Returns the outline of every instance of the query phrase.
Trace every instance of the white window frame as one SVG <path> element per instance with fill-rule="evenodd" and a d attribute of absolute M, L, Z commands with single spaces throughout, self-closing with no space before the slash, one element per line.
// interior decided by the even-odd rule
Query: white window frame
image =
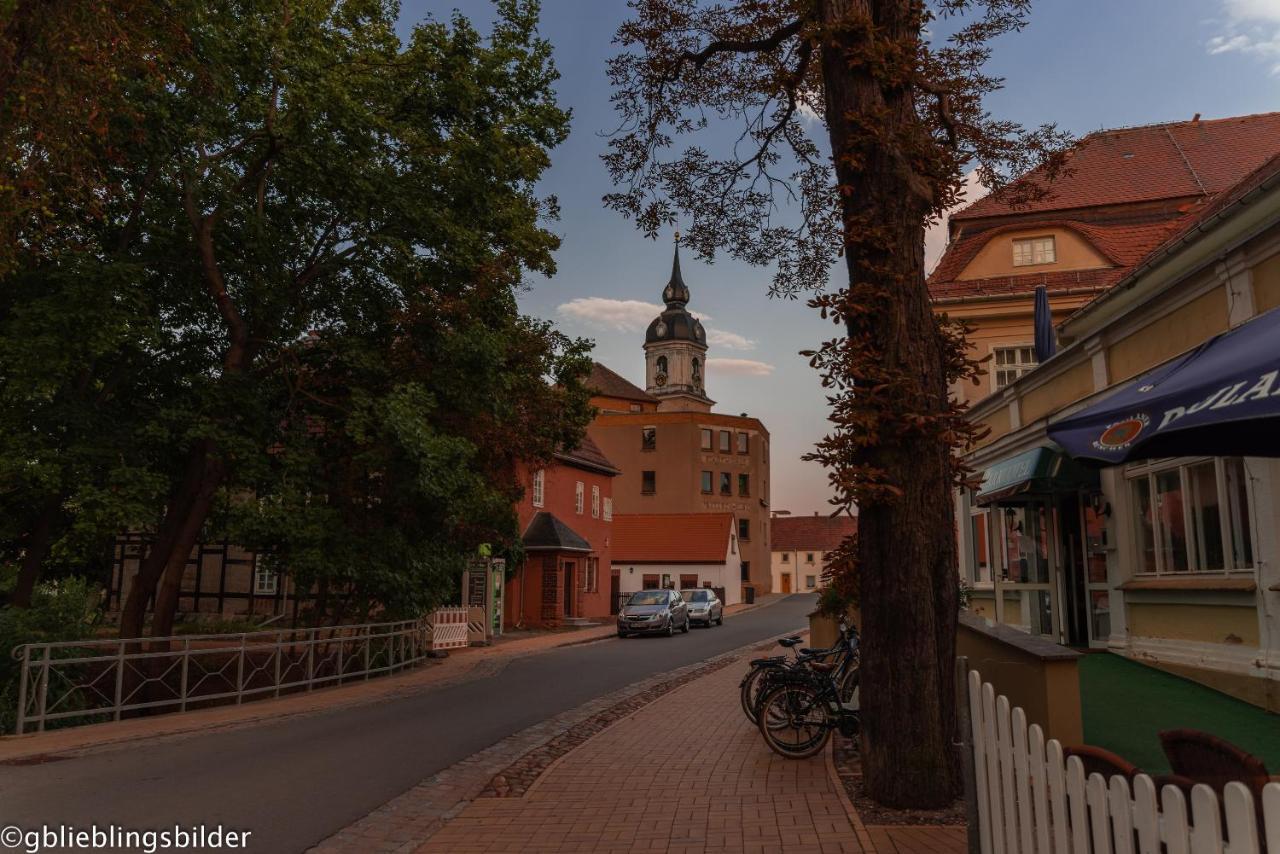
<path fill-rule="evenodd" d="M 1039 364 L 1035 357 L 1034 344 L 1024 343 L 1022 344 L 1009 344 L 993 346 L 991 352 L 991 366 L 992 392 L 997 391 L 1011 384 L 1024 375 L 1035 369 Z M 1012 353 L 1014 360 L 1000 363 L 1000 353 Z M 1002 381 L 1001 373 L 1013 374 Z"/>
<path fill-rule="evenodd" d="M 1242 457 L 1190 457 L 1154 460 L 1131 464 L 1125 468 L 1124 495 L 1132 536 L 1131 563 L 1133 577 L 1185 577 L 1196 575 L 1254 574 L 1258 559 L 1258 538 L 1252 524 L 1252 509 L 1257 505 L 1252 480 Z M 1199 529 L 1195 522 L 1189 469 L 1207 462 L 1213 462 L 1218 500 L 1219 533 L 1222 540 L 1223 568 L 1210 568 L 1203 566 L 1205 553 Z M 1156 504 L 1156 477 L 1171 471 L 1178 471 L 1183 525 L 1186 530 L 1185 548 L 1188 568 L 1184 570 L 1166 568 L 1160 517 Z M 1146 480 L 1152 507 L 1152 534 L 1154 542 L 1155 571 L 1151 572 L 1144 570 L 1143 547 L 1138 505 L 1134 498 L 1134 483 Z M 1235 518 L 1234 496 L 1227 489 L 1226 462 L 1239 458 L 1244 479 L 1246 507 L 1240 509 L 1242 518 Z M 1248 530 L 1252 561 L 1247 565 L 1235 565 L 1235 538 L 1242 527 Z"/>
<path fill-rule="evenodd" d="M 613 517 L 613 501 L 611 497 L 605 497 L 603 500 L 603 519 L 606 521 L 612 521 Z"/>
<path fill-rule="evenodd" d="M 542 508 L 545 503 L 545 469 L 540 469 L 534 473 L 532 480 L 532 503 L 534 507 Z"/>
<path fill-rule="evenodd" d="M 255 568 L 254 575 L 254 596 L 275 596 L 279 590 L 279 573 L 266 567 L 260 566 Z"/>
<path fill-rule="evenodd" d="M 1012 242 L 1012 256 L 1013 266 L 1018 267 L 1044 265 L 1056 263 L 1056 241 L 1054 235 L 1042 235 L 1033 237 L 1015 238 Z"/>
<path fill-rule="evenodd" d="M 600 518 L 601 502 L 601 497 L 599 485 L 592 485 L 592 518 Z"/>
<path fill-rule="evenodd" d="M 584 495 L 585 491 L 583 481 L 577 481 L 575 487 L 575 512 L 580 515 L 584 513 Z"/>

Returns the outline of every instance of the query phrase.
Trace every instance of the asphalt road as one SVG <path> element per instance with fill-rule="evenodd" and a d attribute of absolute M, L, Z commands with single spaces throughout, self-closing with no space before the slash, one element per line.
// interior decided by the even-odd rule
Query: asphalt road
<path fill-rule="evenodd" d="M 515 732 L 633 682 L 727 652 L 751 642 L 803 627 L 816 599 L 807 593 L 727 619 L 722 627 L 695 629 L 686 635 L 607 640 L 519 658 L 494 676 L 389 701 L 150 744 L 143 742 L 41 765 L 0 767 L 0 826 L 15 824 L 26 829 L 58 824 L 156 828 L 204 824 L 252 830 L 251 852 L 301 852 L 435 773 Z"/>

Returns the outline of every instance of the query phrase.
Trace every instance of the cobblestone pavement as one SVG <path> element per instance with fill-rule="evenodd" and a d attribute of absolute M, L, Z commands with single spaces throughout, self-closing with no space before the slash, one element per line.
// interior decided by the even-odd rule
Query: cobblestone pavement
<path fill-rule="evenodd" d="M 486 794 L 500 798 L 510 794 L 506 787 L 514 785 L 518 791 L 528 787 L 529 780 L 519 779 L 527 767 L 539 771 L 563 754 L 562 742 L 568 741 L 571 747 L 581 743 L 580 733 L 594 734 L 624 710 L 628 712 L 655 700 L 655 682 L 647 679 L 601 697 L 521 731 L 431 777 L 311 849 L 322 854 L 378 854 L 413 851 L 451 819 L 461 814 L 472 800 Z M 733 679 L 733 704 L 737 709 L 736 687 L 742 671 L 732 664 L 745 656 L 772 647 L 772 642 L 752 644 L 742 650 L 671 671 L 664 683 L 681 684 L 703 673 L 726 669 Z"/>
<path fill-rule="evenodd" d="M 729 666 L 704 675 L 646 706 L 602 732 L 553 764 L 522 798 L 478 798 L 457 812 L 417 851 L 456 854 L 466 852 L 667 852 L 671 854 L 726 852 L 856 852 L 871 850 L 866 832 L 855 825 L 822 757 L 793 762 L 772 754 L 741 712 L 736 695 L 742 667 Z"/>

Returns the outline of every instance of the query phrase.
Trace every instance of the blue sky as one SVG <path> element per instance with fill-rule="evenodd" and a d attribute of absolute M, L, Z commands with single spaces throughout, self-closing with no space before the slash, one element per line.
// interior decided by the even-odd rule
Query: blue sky
<path fill-rule="evenodd" d="M 1189 119 L 1198 112 L 1207 118 L 1280 110 L 1280 0 L 1037 0 L 1027 29 L 998 41 L 990 70 L 1007 78 L 1006 88 L 988 101 L 993 114 L 1029 125 L 1052 122 L 1078 135 L 1100 128 Z M 596 358 L 643 386 L 642 331 L 653 314 L 632 301 L 657 305 L 671 268 L 670 234 L 656 242 L 645 239 L 632 223 L 602 206 L 601 197 L 612 188 L 599 157 L 607 142 L 600 134 L 615 126 L 604 64 L 615 50 L 611 37 L 628 12 L 624 0 L 543 0 L 543 34 L 552 42 L 561 79 L 557 88 L 561 103 L 574 111 L 571 136 L 552 155 L 553 166 L 543 180 L 544 192 L 558 196 L 563 215 L 551 228 L 563 237 L 555 278 L 534 280 L 521 302 L 526 313 L 554 320 L 566 333 L 593 338 Z M 826 403 L 816 374 L 798 354 L 834 332 L 801 302 L 768 298 L 771 271 L 719 258 L 711 265 L 684 255 L 681 266 L 692 293 L 690 309 L 702 314 L 709 331 L 708 392 L 722 412 L 760 417 L 772 434 L 772 507 L 799 513 L 826 511 L 829 492 L 822 468 L 799 459 L 825 431 Z M 405 31 L 428 14 L 443 19 L 456 7 L 483 28 L 492 16 L 489 0 L 402 0 L 401 27 Z"/>

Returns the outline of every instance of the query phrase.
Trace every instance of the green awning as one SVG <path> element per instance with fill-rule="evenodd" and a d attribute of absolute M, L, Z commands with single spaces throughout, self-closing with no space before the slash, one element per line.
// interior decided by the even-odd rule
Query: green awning
<path fill-rule="evenodd" d="M 1016 504 L 1038 497 L 1042 498 L 1050 495 L 1076 492 L 1097 487 L 1099 482 L 1097 471 L 1077 464 L 1061 451 L 1050 446 L 1041 446 L 995 463 L 984 471 L 980 487 L 974 498 L 975 504 L 986 505 L 999 503 Z"/>

